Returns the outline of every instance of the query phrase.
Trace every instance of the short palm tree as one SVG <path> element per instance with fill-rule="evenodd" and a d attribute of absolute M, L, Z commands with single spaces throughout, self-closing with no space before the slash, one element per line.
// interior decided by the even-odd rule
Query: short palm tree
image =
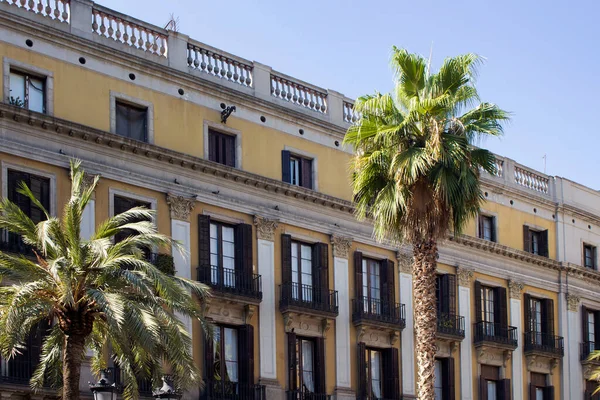
<path fill-rule="evenodd" d="M 449 229 L 460 232 L 469 220 L 476 215 L 483 200 L 480 188 L 480 170 L 495 173 L 495 161 L 493 153 L 473 146 L 479 138 L 502 135 L 502 123 L 509 118 L 508 114 L 493 104 L 480 102 L 474 80 L 481 58 L 473 53 L 446 59 L 437 73 L 430 73 L 428 61 L 422 57 L 394 47 L 392 61 L 396 82 L 393 93 L 368 95 L 358 99 L 353 107 L 361 117 L 348 131 L 345 142 L 354 146 L 356 154 L 353 160 L 353 182 L 354 198 L 359 218 L 373 220 L 375 234 L 378 239 L 413 244 L 414 305 L 418 375 L 418 399 L 427 400 L 434 398 L 434 365 L 437 316 L 436 311 L 435 276 L 439 241 L 445 238 Z"/>
<path fill-rule="evenodd" d="M 133 208 L 100 224 L 92 238 L 84 241 L 81 236 L 82 214 L 97 185 L 97 178 L 91 185 L 84 187 L 84 174 L 79 162 L 71 162 L 71 195 L 60 220 L 49 215 L 27 186 L 22 184 L 19 191 L 47 216 L 45 220 L 36 224 L 15 204 L 5 198 L 0 201 L 0 228 L 20 237 L 24 244 L 32 249 L 29 256 L 0 252 L 0 277 L 4 280 L 0 289 L 0 350 L 3 357 L 14 357 L 21 351 L 30 332 L 40 324 L 52 325 L 43 340 L 40 362 L 30 382 L 35 389 L 49 383 L 62 386 L 62 400 L 79 399 L 80 369 L 87 349 L 93 350 L 92 367 L 96 373 L 107 366 L 107 355 L 111 354 L 114 363 L 123 373 L 125 398 L 138 398 L 138 378 L 154 378 L 155 385 L 166 364 L 181 389 L 200 382 L 199 373 L 193 361 L 190 336 L 177 316 L 185 315 L 205 323 L 201 306 L 208 293 L 206 287 L 196 282 L 162 273 L 144 256 L 147 249 L 178 245 L 158 232 L 151 221 L 153 213 L 145 208 Z M 129 233 L 129 237 L 117 243 L 111 239 L 121 232 Z"/>

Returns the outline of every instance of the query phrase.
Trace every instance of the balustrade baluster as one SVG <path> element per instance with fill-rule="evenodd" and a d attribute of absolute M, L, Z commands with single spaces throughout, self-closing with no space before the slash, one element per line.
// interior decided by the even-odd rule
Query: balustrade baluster
<path fill-rule="evenodd" d="M 20 0 L 20 5 L 21 7 L 25 7 L 26 3 L 26 0 Z"/>
<path fill-rule="evenodd" d="M 38 0 L 37 5 L 37 9 L 38 13 L 42 14 L 44 6 L 43 5 L 43 0 Z"/>
<path fill-rule="evenodd" d="M 122 42 L 121 37 L 122 36 L 121 25 L 122 22 L 121 19 L 117 18 L 115 18 L 116 25 L 115 38 L 117 41 Z"/>
<path fill-rule="evenodd" d="M 53 12 L 55 19 L 57 19 L 58 20 L 60 15 L 58 3 L 58 0 L 55 0 L 55 5 L 54 14 Z"/>
<path fill-rule="evenodd" d="M 137 47 L 142 50 L 144 50 L 143 44 L 144 46 L 143 33 L 144 31 L 142 27 L 137 26 L 138 31 L 139 35 L 138 40 L 138 45 Z"/>
<path fill-rule="evenodd" d="M 93 21 L 92 26 L 93 32 L 98 32 L 98 24 L 97 20 L 98 14 L 95 10 L 93 13 Z"/>
<path fill-rule="evenodd" d="M 62 14 L 63 22 L 68 22 L 68 18 L 67 7 L 70 7 L 70 3 L 65 1 L 61 0 L 62 4 L 63 10 Z"/>
<path fill-rule="evenodd" d="M 104 14 L 100 14 L 100 32 L 102 36 L 105 36 L 106 29 L 105 22 L 105 16 Z"/>
<path fill-rule="evenodd" d="M 109 16 L 107 17 L 108 21 L 108 30 L 107 30 L 109 39 L 110 38 L 113 38 L 114 31 L 113 26 L 114 18 L 113 16 Z"/>
<path fill-rule="evenodd" d="M 46 1 L 45 14 L 46 16 L 50 17 L 51 15 L 52 10 L 50 4 L 50 0 L 48 0 Z"/>

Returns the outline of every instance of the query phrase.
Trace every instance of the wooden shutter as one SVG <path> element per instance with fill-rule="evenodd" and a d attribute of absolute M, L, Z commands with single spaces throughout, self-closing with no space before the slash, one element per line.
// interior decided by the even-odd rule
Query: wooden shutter
<path fill-rule="evenodd" d="M 554 400 L 555 398 L 555 393 L 554 386 L 548 386 L 544 388 L 544 400 Z"/>
<path fill-rule="evenodd" d="M 523 227 L 523 250 L 527 252 L 531 252 L 531 240 L 530 235 L 529 228 L 526 224 Z"/>
<path fill-rule="evenodd" d="M 482 320 L 482 303 L 481 305 L 482 288 L 481 283 L 477 281 L 476 280 L 474 285 L 475 289 L 474 291 L 475 297 L 475 318 L 476 322 L 481 322 Z"/>
<path fill-rule="evenodd" d="M 533 400 L 537 399 L 536 398 L 536 388 L 535 384 L 531 383 L 529 385 L 529 398 Z"/>
<path fill-rule="evenodd" d="M 496 233 L 496 217 L 490 217 L 491 225 L 491 241 L 493 242 L 497 242 Z"/>
<path fill-rule="evenodd" d="M 587 342 L 589 341 L 589 335 L 588 316 L 588 312 L 587 308 L 583 305 L 581 306 L 582 326 L 582 342 L 586 343 Z"/>
<path fill-rule="evenodd" d="M 387 259 L 380 262 L 381 268 L 380 275 L 381 273 L 381 283 L 382 303 L 385 308 L 388 304 L 392 309 L 395 302 L 395 295 L 394 272 L 394 261 Z"/>
<path fill-rule="evenodd" d="M 368 384 L 367 379 L 367 364 L 366 359 L 367 355 L 366 346 L 364 342 L 359 342 L 357 348 L 358 385 L 357 392 L 357 399 L 366 399 L 367 395 Z"/>
<path fill-rule="evenodd" d="M 218 162 L 218 157 L 217 134 L 213 131 L 209 129 L 208 135 L 209 137 L 209 150 L 208 148 L 209 156 L 209 160 L 211 161 Z"/>
<path fill-rule="evenodd" d="M 554 324 L 553 299 L 544 299 L 542 302 L 542 325 L 545 333 L 550 335 L 554 335 Z M 551 344 L 550 342 L 546 344 Z M 550 339 L 552 338 L 547 338 Z"/>
<path fill-rule="evenodd" d="M 252 325 L 244 325 L 239 327 L 238 332 L 238 360 L 240 368 L 239 375 L 239 381 L 244 384 L 253 385 L 254 383 L 254 334 Z"/>
<path fill-rule="evenodd" d="M 325 360 L 326 356 L 325 351 L 325 342 L 323 337 L 316 337 L 314 343 L 315 344 L 314 349 L 315 353 L 314 356 L 315 364 L 314 362 L 315 388 L 315 393 L 320 394 L 326 393 L 326 369 Z"/>
<path fill-rule="evenodd" d="M 438 308 L 442 313 L 452 315 L 456 315 L 456 279 L 454 275 L 448 274 L 443 275 L 439 276 L 440 304 Z"/>
<path fill-rule="evenodd" d="M 480 376 L 479 380 L 479 384 L 480 400 L 488 400 L 487 385 L 487 380 L 482 376 Z"/>
<path fill-rule="evenodd" d="M 549 255 L 548 244 L 548 230 L 543 230 L 545 231 L 540 232 L 540 245 L 539 243 L 540 248 L 539 255 L 546 257 L 550 256 Z"/>
<path fill-rule="evenodd" d="M 478 237 L 483 239 L 484 237 L 484 216 L 480 214 L 478 216 Z"/>
<path fill-rule="evenodd" d="M 447 274 L 448 276 L 447 281 L 448 279 L 448 299 L 449 303 L 448 310 L 451 315 L 457 315 L 456 305 L 457 307 L 457 287 L 456 276 L 451 274 Z"/>
<path fill-rule="evenodd" d="M 498 317 L 499 324 L 501 328 L 501 334 L 508 335 L 506 329 L 508 325 L 507 299 L 507 293 L 506 288 L 501 287 L 497 287 L 496 292 L 498 300 L 496 303 L 497 307 L 497 312 L 496 316 Z"/>
<path fill-rule="evenodd" d="M 29 186 L 29 178 L 28 174 L 23 173 L 19 171 L 9 170 L 8 173 L 8 196 L 9 200 L 16 204 L 27 216 L 31 216 L 31 207 L 29 199 L 25 196 L 17 192 L 23 183 Z"/>
<path fill-rule="evenodd" d="M 443 376 L 443 380 L 447 385 L 447 394 L 444 398 L 444 400 L 455 400 L 456 396 L 455 381 L 455 365 L 454 358 L 445 358 L 444 361 L 442 370 Z"/>
<path fill-rule="evenodd" d="M 29 175 L 29 187 L 34 196 L 42 205 L 46 211 L 49 211 L 49 179 L 40 177 L 33 175 Z M 38 223 L 46 219 L 45 213 L 43 211 L 33 204 L 31 204 L 31 213 L 30 217 L 34 223 Z"/>
<path fill-rule="evenodd" d="M 596 344 L 596 346 L 600 345 L 600 311 L 594 311 L 595 332 L 595 336 L 594 341 Z"/>
<path fill-rule="evenodd" d="M 291 183 L 291 179 L 290 160 L 290 152 L 286 150 L 282 150 L 282 181 L 287 183 Z"/>
<path fill-rule="evenodd" d="M 312 160 L 301 158 L 301 162 L 300 175 L 301 173 L 300 182 L 300 186 L 310 189 L 314 188 L 313 187 L 312 176 L 313 176 L 312 171 Z"/>
<path fill-rule="evenodd" d="M 531 305 L 531 297 L 529 294 L 525 293 L 523 296 L 524 308 L 524 320 L 525 324 L 524 331 L 525 333 L 530 332 L 534 329 L 532 329 L 533 323 L 532 324 Z"/>
<path fill-rule="evenodd" d="M 296 342 L 297 342 L 295 333 L 287 333 L 288 343 L 288 390 L 292 391 L 297 390 L 297 367 Z"/>
<path fill-rule="evenodd" d="M 231 167 L 235 167 L 236 154 L 236 137 L 232 135 L 224 135 L 225 137 L 225 145 L 226 161 L 226 165 Z"/>
<path fill-rule="evenodd" d="M 238 275 L 235 281 L 236 286 L 241 289 L 247 290 L 251 290 L 253 267 L 253 256 L 252 247 L 253 243 L 252 238 L 252 226 L 248 224 L 237 224 L 235 227 L 235 268 L 238 272 Z"/>
<path fill-rule="evenodd" d="M 286 234 L 281 234 L 281 251 L 282 259 L 281 257 L 282 279 L 282 291 L 281 296 L 285 299 L 291 299 L 292 295 L 292 290 L 291 286 L 292 282 L 292 271 L 291 236 Z"/>
<path fill-rule="evenodd" d="M 387 399 L 392 399 L 394 400 L 399 399 L 400 388 L 399 381 L 399 362 L 398 355 L 399 353 L 397 348 L 390 348 L 382 351 L 382 365 L 384 382 L 383 393 L 383 397 Z"/>
<path fill-rule="evenodd" d="M 498 384 L 498 399 L 501 400 L 511 400 L 511 392 L 510 379 L 504 379 L 499 381 L 498 380 L 497 386 Z"/>
<path fill-rule="evenodd" d="M 204 350 L 205 366 L 205 370 L 206 376 L 204 377 L 208 380 L 213 380 L 215 375 L 215 370 L 213 348 L 213 338 L 208 337 L 206 333 L 204 334 L 205 342 Z M 215 328 L 218 329 L 220 328 Z"/>
<path fill-rule="evenodd" d="M 329 297 L 328 263 L 328 245 L 325 243 L 317 243 L 313 245 L 312 259 L 313 271 L 313 290 L 315 299 L 324 305 L 328 305 Z"/>
<path fill-rule="evenodd" d="M 357 300 L 357 307 L 360 302 L 362 297 L 367 295 L 363 293 L 363 274 L 362 272 L 363 256 L 362 252 L 356 251 L 354 253 L 355 284 L 355 296 Z"/>
<path fill-rule="evenodd" d="M 210 275 L 211 277 L 210 267 L 210 217 L 206 215 L 198 215 L 198 236 L 199 266 L 197 279 L 202 282 L 210 282 Z"/>

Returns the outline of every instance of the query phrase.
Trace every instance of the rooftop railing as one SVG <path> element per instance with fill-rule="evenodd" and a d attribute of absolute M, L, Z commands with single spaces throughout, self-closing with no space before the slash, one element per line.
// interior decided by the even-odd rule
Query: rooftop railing
<path fill-rule="evenodd" d="M 70 0 L 0 0 L 0 3 L 6 3 L 53 20 L 68 24 L 70 23 Z"/>

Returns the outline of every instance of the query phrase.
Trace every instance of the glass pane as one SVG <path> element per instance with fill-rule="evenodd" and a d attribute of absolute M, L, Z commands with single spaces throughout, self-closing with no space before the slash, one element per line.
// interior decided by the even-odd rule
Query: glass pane
<path fill-rule="evenodd" d="M 488 396 L 487 397 L 488 400 L 495 400 L 497 399 L 496 390 L 496 382 L 494 381 L 487 381 Z"/>
<path fill-rule="evenodd" d="M 301 257 L 304 259 L 311 260 L 312 258 L 312 247 L 310 246 L 305 245 L 301 245 Z"/>
<path fill-rule="evenodd" d="M 312 342 L 303 340 L 302 343 L 302 379 L 305 389 L 311 392 L 314 392 L 314 382 L 313 361 L 314 351 Z"/>
<path fill-rule="evenodd" d="M 238 349 L 237 330 L 229 328 L 224 328 L 225 342 L 224 355 L 228 380 L 232 382 L 238 382 Z"/>
<path fill-rule="evenodd" d="M 544 390 L 541 388 L 536 388 L 535 395 L 536 393 L 536 399 L 534 400 L 545 400 L 544 397 Z"/>
<path fill-rule="evenodd" d="M 222 236 L 224 241 L 233 242 L 234 242 L 234 229 L 231 227 L 222 226 Z"/>
<path fill-rule="evenodd" d="M 44 98 L 44 82 L 42 79 L 30 77 L 29 94 L 28 102 L 30 110 L 42 113 L 45 111 Z"/>
<path fill-rule="evenodd" d="M 297 275 L 298 269 L 298 260 L 297 256 L 298 252 L 298 244 L 296 243 L 292 243 L 291 249 L 292 255 L 292 272 L 293 272 L 297 273 L 292 275 Z M 297 282 L 297 277 L 296 280 Z"/>
<path fill-rule="evenodd" d="M 220 336 L 221 331 L 220 328 L 215 326 L 213 333 L 213 349 L 214 375 L 215 379 L 220 380 L 221 378 L 220 368 L 221 362 L 221 334 Z"/>
<path fill-rule="evenodd" d="M 212 224 L 211 222 L 210 227 L 210 237 L 215 239 L 217 238 L 217 234 L 218 228 L 216 224 Z"/>
<path fill-rule="evenodd" d="M 10 81 L 9 85 L 10 91 L 10 97 L 15 100 L 9 99 L 9 102 L 13 102 L 19 100 L 24 104 L 25 100 L 25 77 L 22 75 L 10 72 Z"/>
<path fill-rule="evenodd" d="M 235 254 L 235 247 L 233 242 L 225 241 L 224 239 L 223 244 L 223 254 L 225 257 L 229 257 L 234 258 Z"/>
<path fill-rule="evenodd" d="M 378 399 L 382 398 L 381 360 L 381 356 L 380 352 L 376 351 L 371 351 L 371 358 L 370 362 L 371 366 L 371 384 L 373 395 Z"/>
<path fill-rule="evenodd" d="M 440 360 L 435 360 L 434 373 L 434 390 L 435 400 L 443 400 L 443 392 L 442 369 L 442 364 Z"/>
<path fill-rule="evenodd" d="M 312 264 L 311 260 L 302 259 L 301 268 L 301 272 L 304 274 L 312 275 Z"/>

